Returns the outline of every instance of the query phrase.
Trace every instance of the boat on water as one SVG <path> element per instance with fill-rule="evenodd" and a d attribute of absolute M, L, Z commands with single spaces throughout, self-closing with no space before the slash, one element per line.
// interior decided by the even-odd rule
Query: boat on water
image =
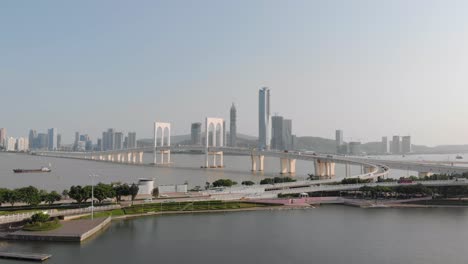
<path fill-rule="evenodd" d="M 51 172 L 50 164 L 49 163 L 49 167 L 42 167 L 39 169 L 13 169 L 13 172 L 16 173 L 40 173 Z"/>
<path fill-rule="evenodd" d="M 462 159 L 464 158 L 460 155 L 458 155 L 457 154 L 456 159 Z"/>

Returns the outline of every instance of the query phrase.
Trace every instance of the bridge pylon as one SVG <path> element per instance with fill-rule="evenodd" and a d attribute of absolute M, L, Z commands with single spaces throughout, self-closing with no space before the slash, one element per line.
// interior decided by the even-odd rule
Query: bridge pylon
<path fill-rule="evenodd" d="M 205 164 L 201 168 L 224 168 L 224 161 L 223 152 L 216 149 L 218 147 L 224 147 L 224 137 L 225 133 L 224 128 L 224 119 L 220 118 L 208 118 L 208 116 L 205 120 Z M 213 159 L 211 166 L 209 160 L 211 155 Z M 219 162 L 217 161 L 219 156 Z"/>
<path fill-rule="evenodd" d="M 154 125 L 154 138 L 153 161 L 153 165 L 160 164 L 171 164 L 171 153 L 170 149 L 171 141 L 170 135 L 171 135 L 171 123 L 155 122 Z M 160 155 L 160 159 L 158 162 L 158 153 Z M 159 140 L 159 145 L 158 143 Z"/>

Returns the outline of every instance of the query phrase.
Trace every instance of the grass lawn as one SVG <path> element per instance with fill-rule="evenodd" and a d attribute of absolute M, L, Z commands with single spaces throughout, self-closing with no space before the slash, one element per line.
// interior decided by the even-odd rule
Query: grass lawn
<path fill-rule="evenodd" d="M 56 229 L 60 227 L 61 227 L 61 225 L 59 221 L 47 221 L 49 222 L 42 223 L 26 224 L 23 228 L 24 231 L 48 231 Z"/>
<path fill-rule="evenodd" d="M 159 203 L 136 205 L 123 209 L 125 214 L 139 214 L 151 212 L 188 211 L 217 210 L 243 209 L 248 208 L 263 207 L 266 205 L 260 204 L 246 203 L 242 202 L 238 202 L 206 201 L 201 202 L 185 202 L 177 203 L 179 202 L 167 203 Z"/>
<path fill-rule="evenodd" d="M 111 211 L 107 211 L 95 212 L 94 214 L 94 218 L 98 218 L 112 216 L 120 216 L 125 215 L 124 211 L 121 209 L 116 209 Z M 87 215 L 87 216 L 80 217 L 79 219 L 91 219 L 91 215 Z"/>

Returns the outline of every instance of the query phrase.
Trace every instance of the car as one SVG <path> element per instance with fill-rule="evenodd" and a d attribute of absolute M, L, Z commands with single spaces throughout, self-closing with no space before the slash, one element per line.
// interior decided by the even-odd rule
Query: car
<path fill-rule="evenodd" d="M 143 201 L 146 203 L 148 203 L 153 201 L 153 199 L 152 198 L 148 198 Z"/>
<path fill-rule="evenodd" d="M 333 158 L 333 155 L 328 155 L 325 157 L 329 158 Z"/>

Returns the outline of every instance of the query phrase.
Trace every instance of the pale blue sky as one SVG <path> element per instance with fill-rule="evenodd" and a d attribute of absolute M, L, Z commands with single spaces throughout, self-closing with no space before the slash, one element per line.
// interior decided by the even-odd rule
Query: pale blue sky
<path fill-rule="evenodd" d="M 173 134 L 189 133 L 190 122 L 203 121 L 206 116 L 228 118 L 230 104 L 234 101 L 238 107 L 238 132 L 257 135 L 258 117 L 257 113 L 258 89 L 264 86 L 270 87 L 272 96 L 272 111 L 293 119 L 293 131 L 300 136 L 309 135 L 333 138 L 336 127 L 345 130 L 345 140 L 379 141 L 382 135 L 413 135 L 413 143 L 430 145 L 468 143 L 468 14 L 468 1 L 354 1 L 350 0 L 336 1 L 115 1 L 28 1 L 12 0 L 0 2 L 0 82 L 1 106 L 0 127 L 6 127 L 12 136 L 27 135 L 29 127 L 44 131 L 49 127 L 58 127 L 66 143 L 71 141 L 75 130 L 97 136 L 109 126 L 124 131 L 136 130 L 138 137 L 150 137 L 154 120 L 172 122 Z"/>

